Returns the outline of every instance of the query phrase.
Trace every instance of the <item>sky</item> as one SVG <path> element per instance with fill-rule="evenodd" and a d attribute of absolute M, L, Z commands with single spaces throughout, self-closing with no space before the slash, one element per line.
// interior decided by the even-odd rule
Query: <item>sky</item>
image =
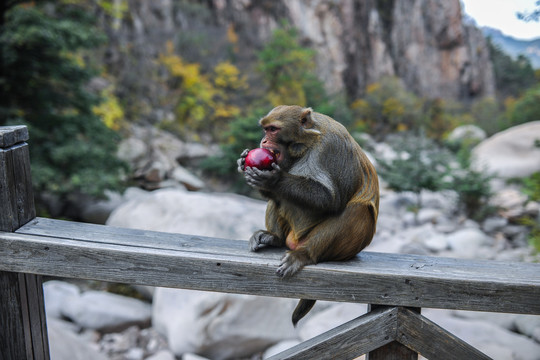
<path fill-rule="evenodd" d="M 464 12 L 473 18 L 479 27 L 486 26 L 501 30 L 505 34 L 519 39 L 528 40 L 536 38 L 540 38 L 540 22 L 531 21 L 527 22 L 517 19 L 516 12 L 530 12 L 535 9 L 535 4 L 537 0 L 461 0 L 464 7 Z"/>

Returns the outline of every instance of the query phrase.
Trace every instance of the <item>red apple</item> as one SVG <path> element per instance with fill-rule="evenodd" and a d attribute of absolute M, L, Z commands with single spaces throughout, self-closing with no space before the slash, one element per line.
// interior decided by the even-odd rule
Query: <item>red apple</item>
<path fill-rule="evenodd" d="M 276 162 L 276 158 L 273 152 L 267 149 L 261 148 L 257 148 L 248 152 L 248 153 L 245 159 L 245 167 L 255 167 L 261 170 L 272 170 L 272 163 Z"/>

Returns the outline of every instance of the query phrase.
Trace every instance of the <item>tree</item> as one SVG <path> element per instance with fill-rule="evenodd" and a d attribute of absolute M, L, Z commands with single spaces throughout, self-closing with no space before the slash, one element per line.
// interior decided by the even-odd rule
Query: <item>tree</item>
<path fill-rule="evenodd" d="M 52 5 L 45 1 L 12 6 L 4 15 L 5 22 L 0 35 L 0 46 L 2 53 L 3 71 L 0 81 L 3 93 L 0 108 L 0 124 L 26 124 L 30 132 L 32 175 L 37 195 L 45 193 L 52 193 L 65 198 L 68 194 L 76 192 L 99 197 L 105 189 L 118 189 L 121 185 L 121 176 L 126 165 L 115 157 L 118 135 L 106 126 L 100 117 L 92 109 L 100 104 L 101 98 L 88 90 L 88 82 L 96 73 L 86 65 L 84 51 L 95 48 L 106 39 L 94 26 L 93 20 L 86 10 L 70 2 L 59 2 Z"/>
<path fill-rule="evenodd" d="M 293 104 L 304 106 L 308 105 L 308 98 L 307 91 L 313 83 L 318 83 L 312 72 L 315 68 L 314 57 L 316 53 L 312 50 L 301 46 L 297 38 L 298 37 L 297 30 L 291 27 L 285 27 L 279 28 L 274 31 L 270 40 L 258 54 L 258 68 L 268 89 L 267 96 L 270 103 L 274 106 L 285 104 Z"/>
<path fill-rule="evenodd" d="M 362 98 L 350 104 L 357 119 L 356 126 L 362 130 L 366 130 L 380 139 L 390 133 L 411 130 L 424 118 L 422 115 L 422 101 L 412 93 L 407 91 L 404 85 L 398 78 L 392 77 L 383 77 L 380 81 L 369 85 L 366 90 L 366 95 Z"/>
<path fill-rule="evenodd" d="M 495 82 L 498 94 L 503 99 L 509 96 L 518 97 L 526 89 L 532 86 L 536 83 L 535 74 L 534 70 L 531 65 L 529 60 L 524 55 L 519 55 L 517 59 L 514 60 L 499 47 L 493 44 L 490 38 L 488 38 L 488 45 L 490 52 L 490 57 L 493 64 L 495 77 Z"/>

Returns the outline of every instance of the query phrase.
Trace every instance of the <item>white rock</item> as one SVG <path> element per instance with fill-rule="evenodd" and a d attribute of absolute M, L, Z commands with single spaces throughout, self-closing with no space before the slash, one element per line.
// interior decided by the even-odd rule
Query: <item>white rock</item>
<path fill-rule="evenodd" d="M 430 251 L 435 252 L 439 252 L 448 249 L 448 242 L 446 236 L 445 236 L 441 234 L 435 234 L 437 235 L 430 236 L 423 241 L 424 244 Z"/>
<path fill-rule="evenodd" d="M 175 167 L 170 176 L 173 180 L 177 181 L 186 186 L 187 189 L 192 191 L 199 190 L 205 187 L 205 183 L 200 179 L 184 168 L 180 166 Z"/>
<path fill-rule="evenodd" d="M 540 345 L 527 337 L 513 333 L 490 322 L 470 319 L 466 320 L 449 315 L 451 311 L 427 309 L 421 311 L 425 316 L 456 336 L 496 360 L 520 359 L 521 360 L 536 360 L 540 359 Z"/>
<path fill-rule="evenodd" d="M 184 360 L 209 360 L 206 358 L 198 355 L 196 354 L 187 353 L 183 354 L 181 359 Z"/>
<path fill-rule="evenodd" d="M 80 294 L 80 290 L 76 285 L 57 280 L 52 280 L 44 283 L 43 286 L 44 297 L 46 314 L 48 317 L 61 318 L 62 314 L 62 310 L 68 302 L 78 298 Z"/>
<path fill-rule="evenodd" d="M 474 125 L 463 125 L 459 126 L 452 130 L 448 137 L 448 141 L 455 143 L 461 143 L 465 141 L 471 141 L 477 143 L 485 139 L 487 136 L 485 131 L 479 127 Z"/>
<path fill-rule="evenodd" d="M 50 358 L 56 360 L 107 360 L 106 356 L 98 352 L 96 346 L 86 341 L 75 333 L 70 330 L 70 325 L 60 320 L 48 317 L 47 320 L 47 327 L 49 342 Z"/>
<path fill-rule="evenodd" d="M 172 352 L 168 350 L 161 350 L 156 353 L 146 358 L 146 360 L 176 360 L 176 358 Z M 186 360 L 186 356 L 182 357 L 182 360 Z"/>
<path fill-rule="evenodd" d="M 298 340 L 286 340 L 278 343 L 272 346 L 266 350 L 263 354 L 263 359 L 266 359 L 290 348 L 299 344 L 301 342 Z"/>
<path fill-rule="evenodd" d="M 161 189 L 150 193 L 146 196 L 137 198 L 122 205 L 115 210 L 108 219 L 107 224 L 115 226 L 186 234 L 236 239 L 249 239 L 253 232 L 265 227 L 264 221 L 266 202 L 251 199 L 247 197 L 233 194 L 217 193 L 202 193 L 190 192 L 177 189 Z"/>
<path fill-rule="evenodd" d="M 474 258 L 478 255 L 480 248 L 490 244 L 491 239 L 480 230 L 475 228 L 466 228 L 447 235 L 447 241 L 450 248 L 456 257 L 465 258 Z"/>
<path fill-rule="evenodd" d="M 500 217 L 491 217 L 486 219 L 485 219 L 482 225 L 482 229 L 488 233 L 493 233 L 491 232 L 499 231 L 503 228 L 508 224 L 508 220 L 506 218 Z"/>
<path fill-rule="evenodd" d="M 153 319 L 153 324 L 156 329 L 167 337 L 170 349 L 178 356 L 185 353 L 196 353 L 214 360 L 245 357 L 264 350 L 271 345 L 283 340 L 297 337 L 296 331 L 291 322 L 291 315 L 297 301 L 293 299 L 273 298 L 162 288 L 157 288 L 154 296 Z"/>
<path fill-rule="evenodd" d="M 335 304 L 329 308 L 314 315 L 307 319 L 303 325 L 300 321 L 300 338 L 304 341 L 323 333 L 349 321 L 361 316 L 367 312 L 367 307 L 365 304 L 347 303 Z"/>
<path fill-rule="evenodd" d="M 149 323 L 151 316 L 151 306 L 139 300 L 105 292 L 95 291 L 88 291 L 66 303 L 61 311 L 63 315 L 67 317 L 80 326 L 87 329 L 93 329 L 103 331 L 111 331 L 123 329 L 134 324 L 145 324 Z"/>
<path fill-rule="evenodd" d="M 491 171 L 495 172 L 500 176 L 505 178 L 524 177 L 528 176 L 540 170 L 540 148 L 535 146 L 535 141 L 540 138 L 540 121 L 534 121 L 515 126 L 499 133 L 483 141 L 473 149 L 473 164 L 478 170 L 485 166 Z"/>

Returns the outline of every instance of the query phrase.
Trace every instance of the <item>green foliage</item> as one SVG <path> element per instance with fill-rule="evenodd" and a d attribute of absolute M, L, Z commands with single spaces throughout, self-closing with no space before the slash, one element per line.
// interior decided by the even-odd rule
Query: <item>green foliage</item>
<path fill-rule="evenodd" d="M 507 116 L 509 120 L 510 126 L 518 125 L 526 122 L 538 120 L 540 119 L 540 85 L 537 85 L 526 90 L 522 96 L 516 100 L 508 104 L 507 111 Z"/>
<path fill-rule="evenodd" d="M 489 137 L 490 136 L 508 127 L 508 120 L 504 114 L 503 107 L 495 98 L 488 97 L 490 98 L 483 98 L 473 103 L 471 107 L 471 114 L 474 119 L 474 123 L 485 131 Z"/>
<path fill-rule="evenodd" d="M 388 186 L 398 192 L 410 191 L 417 195 L 417 209 L 421 209 L 421 190 L 433 191 L 450 190 L 457 192 L 458 197 L 458 206 L 468 216 L 478 221 L 488 215 L 492 209 L 487 205 L 492 194 L 490 184 L 493 175 L 485 171 L 478 171 L 472 168 L 469 155 L 471 149 L 463 148 L 456 157 L 448 150 L 440 146 L 421 132 L 417 135 L 405 133 L 392 139 L 393 148 L 397 156 L 391 160 L 377 159 L 377 170 L 383 180 L 387 182 Z"/>
<path fill-rule="evenodd" d="M 489 205 L 489 201 L 493 194 L 490 183 L 496 176 L 485 169 L 479 170 L 475 169 L 471 166 L 470 147 L 465 143 L 457 155 L 457 161 L 451 175 L 451 181 L 447 183 L 447 188 L 456 192 L 458 196 L 458 204 L 460 208 L 468 217 L 478 221 L 484 219 L 495 210 Z"/>
<path fill-rule="evenodd" d="M 389 133 L 412 130 L 422 117 L 422 103 L 414 94 L 406 90 L 403 84 L 398 78 L 392 77 L 384 77 L 378 82 L 369 85 L 366 89 L 366 95 L 362 98 L 355 101 L 351 105 L 356 121 L 356 128 L 362 131 L 366 131 L 374 135 L 380 139 Z"/>
<path fill-rule="evenodd" d="M 533 201 L 540 202 L 540 172 L 536 172 L 528 177 L 520 179 L 520 184 L 522 187 L 522 192 L 527 195 L 529 201 Z M 519 223 L 523 225 L 528 226 L 530 230 L 529 235 L 529 241 L 532 246 L 540 253 L 540 215 L 537 215 L 536 218 L 529 216 L 525 216 L 519 219 Z"/>
<path fill-rule="evenodd" d="M 521 55 L 515 60 L 505 53 L 488 38 L 488 44 L 490 51 L 490 57 L 493 64 L 495 77 L 495 82 L 499 97 L 503 99 L 509 96 L 517 97 L 521 94 L 523 90 L 533 86 L 536 82 L 534 69 L 532 67 L 529 60 L 525 56 Z"/>
<path fill-rule="evenodd" d="M 118 135 L 108 128 L 92 109 L 100 103 L 100 97 L 89 92 L 85 86 L 95 73 L 85 65 L 83 50 L 95 48 L 106 39 L 94 26 L 93 20 L 86 11 L 73 4 L 56 3 L 53 11 L 42 1 L 38 5 L 29 4 L 11 8 L 5 15 L 5 23 L 0 39 L 4 69 L 0 83 L 2 89 L 1 124 L 25 124 L 29 127 L 31 148 L 32 174 L 37 194 L 48 192 L 63 196 L 75 192 L 98 196 L 106 189 L 118 189 L 121 185 L 120 177 L 126 166 L 115 157 Z"/>
<path fill-rule="evenodd" d="M 234 95 L 247 89 L 247 82 L 245 76 L 241 76 L 238 68 L 229 62 L 221 62 L 214 67 L 213 73 L 207 74 L 203 73 L 199 63 L 189 63 L 174 53 L 173 44 L 169 42 L 167 46 L 167 53 L 160 55 L 159 61 L 169 71 L 170 77 L 168 86 L 173 90 L 175 106 L 175 112 L 180 131 L 185 128 L 199 132 L 211 130 L 212 135 L 216 136 L 223 131 L 227 122 L 240 114 L 240 108 L 230 101 Z"/>
<path fill-rule="evenodd" d="M 421 208 L 421 190 L 438 191 L 447 188 L 446 183 L 446 179 L 450 171 L 451 156 L 449 152 L 441 148 L 432 140 L 426 137 L 424 133 L 420 132 L 419 134 L 406 133 L 396 136 L 392 140 L 392 145 L 396 155 L 394 159 L 388 160 L 377 158 L 377 170 L 382 179 L 387 182 L 388 186 L 398 192 L 405 192 L 409 191 L 417 194 L 417 208 Z"/>
<path fill-rule="evenodd" d="M 258 69 L 262 76 L 267 88 L 267 97 L 270 103 L 274 106 L 285 104 L 293 104 L 304 106 L 308 104 L 308 91 L 313 90 L 310 85 L 321 87 L 317 83 L 318 81 L 313 73 L 315 66 L 314 60 L 315 52 L 309 48 L 303 47 L 299 44 L 297 30 L 291 27 L 285 26 L 274 31 L 270 40 L 258 54 Z"/>

